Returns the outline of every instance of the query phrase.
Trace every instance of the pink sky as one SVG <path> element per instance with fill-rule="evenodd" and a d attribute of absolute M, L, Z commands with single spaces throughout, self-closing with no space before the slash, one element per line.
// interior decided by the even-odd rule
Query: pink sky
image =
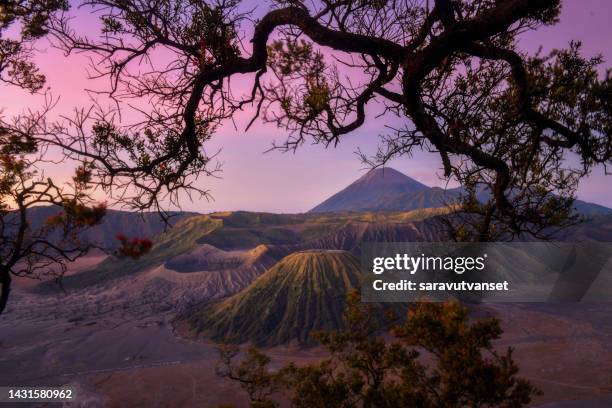
<path fill-rule="evenodd" d="M 243 130 L 248 119 L 242 114 L 238 121 L 238 131 L 230 125 L 222 128 L 207 148 L 210 152 L 222 149 L 218 159 L 224 164 L 221 179 L 203 178 L 197 182 L 202 187 L 210 189 L 214 198 L 214 202 L 183 200 L 183 209 L 202 212 L 225 210 L 243 210 L 281 212 L 299 212 L 306 211 L 344 187 L 364 173 L 364 166 L 354 153 L 358 148 L 371 153 L 375 151 L 378 135 L 385 132 L 384 122 L 373 118 L 376 107 L 367 112 L 371 119 L 360 129 L 344 138 L 339 147 L 326 150 L 322 147 L 306 145 L 295 154 L 275 152 L 263 154 L 270 146 L 273 140 L 281 140 L 284 134 L 273 126 L 257 123 L 246 134 Z M 571 40 L 583 40 L 586 55 L 602 53 L 607 62 L 612 60 L 612 50 L 610 45 L 612 4 L 609 0 L 565 0 L 560 24 L 542 29 L 523 38 L 521 44 L 526 50 L 536 50 L 541 44 L 545 50 L 564 46 Z M 57 113 L 67 113 L 75 106 L 89 105 L 83 89 L 94 87 L 86 78 L 86 60 L 81 56 L 65 57 L 51 48 L 41 45 L 45 52 L 39 60 L 53 94 L 62 96 Z M 395 160 L 391 166 L 426 184 L 444 186 L 438 177 L 440 164 L 437 156 L 426 153 L 417 153 L 414 157 Z M 612 207 L 612 191 L 609 187 L 610 180 L 603 175 L 603 169 L 598 169 L 579 188 L 579 198 Z M 0 106 L 5 108 L 5 114 L 17 113 L 25 108 L 40 106 L 40 98 L 14 88 L 0 87 L 1 97 Z M 47 169 L 47 174 L 63 179 L 73 167 L 66 165 Z M 87 20 L 76 28 L 83 29 Z"/>

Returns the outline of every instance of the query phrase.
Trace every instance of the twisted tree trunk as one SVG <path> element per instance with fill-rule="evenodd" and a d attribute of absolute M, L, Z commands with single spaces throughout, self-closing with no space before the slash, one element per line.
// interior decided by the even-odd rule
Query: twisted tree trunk
<path fill-rule="evenodd" d="M 11 276 L 9 270 L 5 271 L 0 271 L 0 282 L 1 286 L 0 295 L 0 315 L 2 314 L 6 306 L 10 292 L 11 286 Z"/>

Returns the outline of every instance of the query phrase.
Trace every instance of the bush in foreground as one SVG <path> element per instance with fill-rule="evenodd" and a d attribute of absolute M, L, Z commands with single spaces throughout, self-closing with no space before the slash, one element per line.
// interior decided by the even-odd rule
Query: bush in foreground
<path fill-rule="evenodd" d="M 237 346 L 224 346 L 220 348 L 221 359 L 216 371 L 219 376 L 238 382 L 247 393 L 252 408 L 277 407 L 279 399 L 288 400 L 292 407 L 304 408 L 399 407 L 525 407 L 539 391 L 528 381 L 517 376 L 518 368 L 512 357 L 512 349 L 508 348 L 502 352 L 494 348 L 492 342 L 502 334 L 499 319 L 489 318 L 471 322 L 466 308 L 457 302 L 417 304 L 409 310 L 405 322 L 394 327 L 390 339 L 380 335 L 380 323 L 370 306 L 360 303 L 358 293 L 350 292 L 345 316 L 345 329 L 319 333 L 315 336 L 331 356 L 319 363 L 300 366 L 291 363 L 278 371 L 269 370 L 270 358 L 254 347 L 248 348 L 240 360 Z"/>

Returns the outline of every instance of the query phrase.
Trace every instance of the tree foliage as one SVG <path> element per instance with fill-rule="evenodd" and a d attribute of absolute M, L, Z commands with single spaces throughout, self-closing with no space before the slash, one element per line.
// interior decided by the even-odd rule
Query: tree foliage
<path fill-rule="evenodd" d="M 47 119 L 47 113 L 55 104 L 46 91 L 41 92 L 47 80 L 34 63 L 35 42 L 49 34 L 51 24 L 70 8 L 66 0 L 10 0 L 0 3 L 0 82 L 4 82 L 6 86 L 15 86 L 29 92 L 44 94 L 45 109 L 41 112 L 31 112 L 11 119 L 1 117 L 0 131 L 0 314 L 5 310 L 11 290 L 13 276 L 37 279 L 52 278 L 59 282 L 67 269 L 67 264 L 86 254 L 97 245 L 83 240 L 83 231 L 101 223 L 106 213 L 106 203 L 96 202 L 92 197 L 93 187 L 96 167 L 94 161 L 82 156 L 76 162 L 75 172 L 70 183 L 58 182 L 45 175 L 43 167 L 65 160 L 53 158 L 49 151 L 51 144 L 36 137 L 36 131 Z M 133 238 L 122 242 L 117 254 L 136 257 L 149 250 L 152 244 L 148 239 Z M 33 219 L 32 214 L 36 206 L 51 206 L 57 212 L 43 221 Z M 54 125 L 53 132 L 61 132 L 61 126 Z"/>
<path fill-rule="evenodd" d="M 40 165 L 48 160 L 46 154 L 48 146 L 42 144 L 26 132 L 17 132 L 9 126 L 1 126 L 0 134 L 0 314 L 5 310 L 11 289 L 12 276 L 33 278 L 52 277 L 59 280 L 66 270 L 66 264 L 87 253 L 93 244 L 80 241 L 79 232 L 100 223 L 106 212 L 106 205 L 93 202 L 89 194 L 91 171 L 86 163 L 76 169 L 72 182 L 68 185 L 59 185 L 40 170 Z M 34 41 L 46 35 L 49 21 L 54 14 L 69 9 L 65 0 L 32 1 L 28 0 L 10 0 L 0 5 L 0 82 L 19 87 L 33 93 L 39 92 L 45 84 L 45 77 L 32 61 Z M 31 220 L 30 211 L 38 205 L 53 205 L 58 211 L 38 226 Z M 22 120 L 32 124 L 37 116 L 34 114 Z M 8 31 L 14 28 L 13 35 L 7 38 Z"/>
<path fill-rule="evenodd" d="M 67 0 L 7 0 L 0 3 L 0 81 L 18 86 L 33 92 L 40 91 L 45 82 L 45 76 L 41 73 L 32 60 L 33 52 L 33 41 L 42 37 L 47 34 L 47 25 L 52 14 L 69 9 Z M 15 27 L 16 35 L 7 37 L 7 33 L 10 27 Z"/>
<path fill-rule="evenodd" d="M 345 314 L 345 328 L 339 331 L 318 333 L 317 338 L 331 356 L 318 363 L 299 366 L 292 363 L 278 371 L 269 370 L 270 358 L 257 349 L 249 348 L 240 362 L 236 362 L 240 353 L 235 345 L 221 348 L 221 360 L 217 371 L 220 376 L 238 382 L 247 393 L 253 407 L 277 407 L 280 394 L 294 407 L 344 407 L 396 407 L 403 406 L 426 407 L 525 407 L 538 392 L 527 380 L 517 377 L 518 369 L 512 358 L 512 349 L 497 350 L 493 343 L 502 333 L 499 322 L 495 317 L 471 322 L 467 310 L 456 302 L 440 303 L 420 303 L 410 309 L 405 322 L 393 328 L 391 338 L 380 335 L 380 327 L 371 307 L 360 303 L 358 294 L 354 292 L 348 295 L 348 305 Z"/>
<path fill-rule="evenodd" d="M 100 16 L 100 35 L 83 36 L 71 28 L 69 16 L 58 14 L 42 19 L 44 29 L 64 51 L 85 53 L 93 58 L 92 77 L 109 79 L 106 95 L 118 103 L 115 111 L 83 110 L 67 123 L 52 123 L 42 120 L 29 127 L 18 121 L 14 129 L 47 144 L 61 147 L 69 158 L 90 160 L 94 167 L 92 182 L 117 200 L 138 209 L 159 208 L 185 190 L 206 195 L 207 191 L 193 184 L 199 176 L 215 174 L 214 157 L 203 148 L 218 126 L 225 125 L 241 110 L 253 105 L 255 115 L 286 130 L 289 137 L 276 148 L 294 150 L 308 140 L 333 146 L 365 123 L 368 108 L 382 105 L 398 127 L 382 137 L 377 155 L 363 158 L 375 166 L 422 149 L 438 153 L 444 178 L 460 182 L 464 187 L 462 212 L 445 220 L 446 229 L 454 240 L 513 239 L 527 234 L 545 239 L 555 230 L 578 221 L 571 208 L 578 182 L 597 166 L 610 164 L 610 73 L 601 73 L 601 57 L 583 57 L 579 42 L 546 55 L 525 53 L 517 45 L 520 33 L 556 23 L 561 5 L 559 0 L 460 1 L 450 0 L 276 1 L 254 21 L 248 5 L 236 0 L 187 1 L 85 0 L 79 4 Z M 128 125 L 119 120 L 122 109 L 146 100 L 140 121 Z M 235 91 L 231 79 L 251 73 L 252 88 L 246 95 Z"/>
<path fill-rule="evenodd" d="M 0 314 L 5 310 L 11 288 L 11 275 L 39 279 L 44 276 L 59 279 L 65 273 L 67 263 L 87 253 L 95 245 L 81 240 L 79 233 L 83 230 L 99 224 L 106 213 L 106 204 L 94 203 L 90 196 L 86 179 L 81 171 L 77 170 L 72 184 L 59 187 L 51 178 L 46 178 L 37 167 L 41 159 L 35 145 L 31 141 L 7 140 L 12 135 L 0 132 L 0 281 L 2 288 L 0 295 Z M 38 225 L 33 222 L 30 212 L 35 207 L 42 205 L 54 205 L 58 212 Z"/>

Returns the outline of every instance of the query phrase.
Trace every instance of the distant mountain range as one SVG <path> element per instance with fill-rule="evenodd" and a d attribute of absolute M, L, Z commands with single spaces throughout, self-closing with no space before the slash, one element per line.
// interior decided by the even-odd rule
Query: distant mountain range
<path fill-rule="evenodd" d="M 116 238 L 116 234 L 122 234 L 128 237 L 155 237 L 169 227 L 184 218 L 195 214 L 194 213 L 182 212 L 176 212 L 172 213 L 168 225 L 165 224 L 158 213 L 154 212 L 149 212 L 137 213 L 125 211 L 112 210 L 108 210 L 101 224 L 88 229 L 82 233 L 83 238 L 89 242 L 95 243 L 100 246 L 107 248 L 114 248 L 118 246 L 119 242 Z M 30 208 L 28 212 L 29 222 L 33 229 L 37 229 L 45 223 L 48 218 L 62 211 L 59 206 L 38 206 Z"/>
<path fill-rule="evenodd" d="M 461 188 L 447 189 L 436 187 L 430 187 L 415 180 L 392 168 L 378 168 L 370 171 L 344 189 L 310 210 L 308 214 L 359 212 L 364 213 L 387 212 L 405 212 L 419 209 L 440 208 L 452 203 L 461 192 Z M 109 210 L 101 225 L 92 228 L 83 233 L 86 239 L 110 249 L 118 245 L 116 234 L 123 234 L 129 237 L 155 237 L 168 227 L 155 212 L 136 213 L 124 211 Z M 218 240 L 229 241 L 233 239 L 237 241 L 235 246 L 242 247 L 252 242 L 263 243 L 300 243 L 295 233 L 273 228 L 257 233 L 235 235 L 230 229 L 226 230 L 227 236 L 208 237 L 201 242 L 216 245 Z M 30 224 L 37 229 L 51 216 L 60 212 L 59 206 L 41 206 L 29 209 Z M 597 204 L 576 200 L 574 206 L 577 211 L 588 216 L 612 215 L 612 209 Z M 175 212 L 171 214 L 170 226 L 198 213 L 190 212 Z M 285 216 L 270 214 L 258 213 L 273 225 L 276 217 L 284 220 Z M 485 199 L 487 192 L 479 192 L 479 198 Z M 249 214 L 244 211 L 233 214 Z"/>
<path fill-rule="evenodd" d="M 458 197 L 462 190 L 461 188 L 445 189 L 427 186 L 394 169 L 386 167 L 371 170 L 344 189 L 332 196 L 309 211 L 311 213 L 398 211 L 407 211 L 424 208 L 442 207 L 452 203 Z M 578 200 L 573 203 L 576 211 L 588 216 L 612 214 L 612 209 L 596 204 Z M 487 195 L 486 191 L 478 192 L 478 198 L 484 200 Z"/>

